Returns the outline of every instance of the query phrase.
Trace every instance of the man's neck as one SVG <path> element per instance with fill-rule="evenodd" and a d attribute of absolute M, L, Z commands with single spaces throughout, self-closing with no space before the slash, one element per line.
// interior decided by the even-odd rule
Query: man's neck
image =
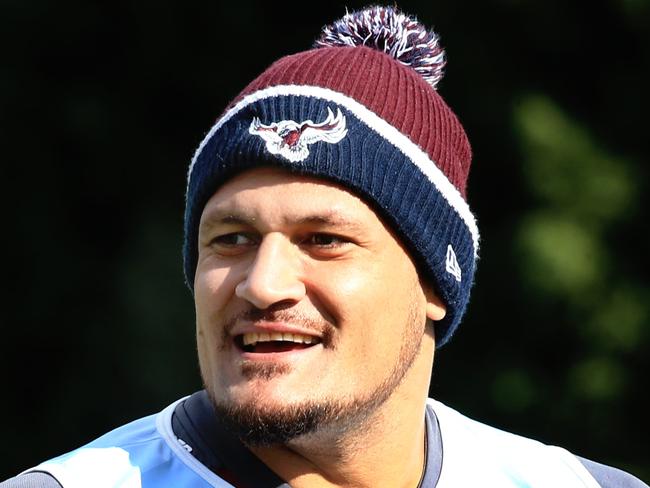
<path fill-rule="evenodd" d="M 252 448 L 253 453 L 294 488 L 309 487 L 373 487 L 380 486 L 403 487 L 417 487 L 425 465 L 426 434 L 424 405 L 420 411 L 389 418 L 383 415 L 373 419 L 373 425 L 366 428 L 364 432 L 354 432 L 344 439 L 331 437 L 325 432 L 292 443 L 288 446 L 261 448 Z"/>
<path fill-rule="evenodd" d="M 433 354 L 421 354 L 391 397 L 354 430 L 342 432 L 331 429 L 320 429 L 317 433 L 302 437 L 286 446 L 254 447 L 250 450 L 279 476 L 295 488 L 310 487 L 368 487 L 385 486 L 411 488 L 417 487 L 424 471 L 426 452 L 426 434 L 425 411 Z"/>

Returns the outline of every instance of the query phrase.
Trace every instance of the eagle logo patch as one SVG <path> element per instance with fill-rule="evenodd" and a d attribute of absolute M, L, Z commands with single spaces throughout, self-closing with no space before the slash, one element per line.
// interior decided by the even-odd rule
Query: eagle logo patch
<path fill-rule="evenodd" d="M 309 156 L 309 145 L 321 141 L 334 144 L 339 142 L 347 135 L 346 118 L 337 107 L 336 117 L 328 106 L 326 119 L 322 122 L 316 124 L 311 120 L 300 122 L 285 120 L 267 125 L 262 124 L 258 117 L 254 118 L 249 128 L 249 133 L 261 137 L 266 143 L 266 149 L 272 154 L 281 156 L 292 162 L 301 162 Z"/>

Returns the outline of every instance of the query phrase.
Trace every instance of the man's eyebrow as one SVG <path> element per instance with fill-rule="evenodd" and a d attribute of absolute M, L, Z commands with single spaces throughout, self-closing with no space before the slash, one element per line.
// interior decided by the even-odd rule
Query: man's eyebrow
<path fill-rule="evenodd" d="M 329 212 L 324 214 L 316 214 L 303 216 L 292 221 L 295 223 L 301 225 L 309 224 L 313 225 L 334 226 L 338 227 L 355 228 L 361 227 L 358 221 L 349 218 L 337 212 Z"/>
<path fill-rule="evenodd" d="M 329 212 L 305 215 L 297 217 L 287 216 L 283 219 L 286 224 L 301 225 L 315 225 L 351 228 L 358 228 L 362 226 L 356 219 L 352 219 L 336 211 L 327 211 Z M 200 226 L 223 225 L 233 224 L 236 225 L 251 225 L 255 222 L 256 218 L 252 216 L 230 212 L 217 212 L 207 215 Z"/>
<path fill-rule="evenodd" d="M 244 215 L 240 215 L 230 212 L 214 212 L 206 216 L 201 223 L 201 227 L 208 227 L 214 225 L 226 225 L 230 224 L 239 225 L 249 225 L 256 219 Z"/>

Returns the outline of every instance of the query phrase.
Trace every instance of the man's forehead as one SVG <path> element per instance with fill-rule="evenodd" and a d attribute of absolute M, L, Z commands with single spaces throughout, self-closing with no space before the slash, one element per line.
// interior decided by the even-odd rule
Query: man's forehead
<path fill-rule="evenodd" d="M 355 199 L 359 199 L 348 188 L 325 178 L 321 178 L 316 176 L 293 173 L 285 169 L 270 167 L 258 167 L 240 173 L 227 180 L 218 188 L 213 196 L 227 196 L 232 194 L 263 189 L 272 189 L 281 191 L 287 188 L 301 188 L 304 193 L 329 193 L 333 194 L 344 193 Z"/>
<path fill-rule="evenodd" d="M 317 178 L 291 174 L 286 171 L 266 168 L 249 171 L 238 176 L 226 183 L 213 195 L 204 208 L 201 222 L 242 223 L 253 223 L 260 218 L 273 218 L 283 223 L 344 226 L 351 227 L 381 221 L 374 211 L 361 199 L 346 189 L 334 183 Z"/>

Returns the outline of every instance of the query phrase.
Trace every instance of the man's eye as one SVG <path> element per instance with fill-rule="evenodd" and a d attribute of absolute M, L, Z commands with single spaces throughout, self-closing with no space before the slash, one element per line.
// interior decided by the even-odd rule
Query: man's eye
<path fill-rule="evenodd" d="M 254 242 L 252 238 L 248 234 L 240 233 L 230 233 L 215 237 L 212 241 L 212 243 L 217 245 L 224 246 L 238 246 L 249 245 Z"/>
<path fill-rule="evenodd" d="M 307 244 L 323 247 L 333 247 L 342 245 L 348 242 L 344 239 L 335 235 L 318 233 L 310 236 L 307 240 Z"/>

